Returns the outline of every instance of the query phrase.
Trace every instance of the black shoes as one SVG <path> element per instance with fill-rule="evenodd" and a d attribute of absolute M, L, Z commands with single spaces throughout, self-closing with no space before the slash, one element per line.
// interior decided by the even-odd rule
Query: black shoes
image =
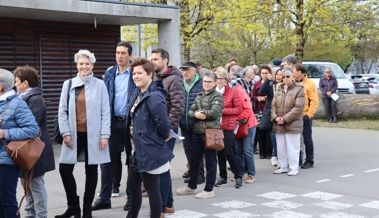
<path fill-rule="evenodd" d="M 221 178 L 216 182 L 215 187 L 217 187 L 226 186 L 227 184 L 227 179 L 225 178 Z"/>
<path fill-rule="evenodd" d="M 182 178 L 189 178 L 189 171 L 187 171 L 183 174 Z"/>
<path fill-rule="evenodd" d="M 201 184 L 205 182 L 205 178 L 201 177 L 198 177 L 197 184 Z M 191 178 L 188 178 L 184 180 L 184 183 L 189 183 L 190 179 Z"/>
<path fill-rule="evenodd" d="M 109 209 L 111 208 L 111 204 L 109 203 L 107 203 L 103 201 L 99 198 L 92 206 L 92 211 L 104 209 Z"/>
<path fill-rule="evenodd" d="M 242 178 L 237 178 L 236 181 L 235 187 L 238 189 L 242 188 Z"/>
<path fill-rule="evenodd" d="M 129 211 L 130 209 L 130 199 L 128 198 L 123 208 L 124 211 Z"/>
<path fill-rule="evenodd" d="M 312 164 L 309 162 L 305 162 L 301 167 L 301 169 L 309 169 L 314 167 L 313 164 Z"/>
<path fill-rule="evenodd" d="M 68 206 L 68 209 L 63 214 L 55 216 L 55 218 L 69 218 L 73 216 L 75 217 L 73 218 L 80 218 L 81 216 L 81 211 L 79 205 L 75 205 L 77 206 Z"/>
<path fill-rule="evenodd" d="M 118 187 L 114 187 L 113 189 L 112 187 L 112 195 L 110 196 L 115 197 L 119 197 L 120 196 L 119 189 Z"/>

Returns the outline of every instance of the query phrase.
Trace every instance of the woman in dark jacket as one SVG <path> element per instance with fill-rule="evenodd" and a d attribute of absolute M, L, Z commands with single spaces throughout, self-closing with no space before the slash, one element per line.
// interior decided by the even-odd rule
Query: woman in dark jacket
<path fill-rule="evenodd" d="M 217 79 L 216 74 L 212 72 L 207 72 L 203 74 L 203 92 L 199 93 L 198 94 L 188 114 L 191 119 L 195 119 L 195 124 L 194 128 L 191 148 L 190 169 L 190 179 L 187 187 L 177 189 L 176 192 L 181 195 L 195 194 L 197 189 L 197 181 L 200 162 L 205 154 L 207 172 L 206 177 L 206 185 L 203 191 L 195 195 L 195 197 L 201 199 L 214 197 L 214 191 L 213 189 L 215 184 L 217 169 L 217 151 L 205 149 L 204 140 L 204 121 L 206 128 L 212 129 L 220 129 L 220 119 L 223 112 L 224 102 L 223 96 L 219 92 L 215 91 L 215 87 Z"/>
<path fill-rule="evenodd" d="M 231 88 L 228 83 L 229 79 L 229 75 L 226 69 L 222 67 L 218 67 L 216 71 L 217 79 L 217 85 L 215 89 L 223 95 L 224 99 L 224 110 L 222 116 L 222 121 L 221 128 L 224 134 L 224 149 L 218 152 L 218 162 L 220 175 L 220 179 L 218 181 L 215 185 L 217 187 L 227 185 L 227 171 L 226 160 L 228 161 L 232 171 L 234 174 L 234 178 L 236 181 L 235 188 L 242 188 L 242 178 L 244 173 L 242 163 L 237 159 L 235 150 L 234 141 L 234 131 L 236 128 L 236 118 L 242 111 L 241 101 L 240 100 L 239 93 L 236 88 Z"/>
<path fill-rule="evenodd" d="M 267 95 L 260 95 L 259 93 L 262 86 L 262 85 L 268 76 L 269 74 L 273 74 L 271 68 L 267 65 L 265 65 L 260 68 L 259 73 L 261 80 L 256 82 L 254 85 L 253 90 L 253 98 L 255 101 L 254 114 L 259 114 L 259 111 L 264 111 L 265 106 L 267 102 Z M 257 131 L 257 135 L 259 144 L 259 153 L 260 159 L 271 159 L 272 155 L 272 146 L 271 139 L 269 133 L 269 131 L 265 129 L 261 129 L 259 124 L 259 127 Z"/>
<path fill-rule="evenodd" d="M 40 129 L 39 128 L 31 112 L 25 102 L 18 98 L 16 93 L 12 88 L 14 85 L 14 76 L 11 72 L 1 69 L 0 70 L 0 117 L 2 117 L 0 124 L 0 194 L 0 217 L 5 218 L 20 218 L 20 213 L 16 214 L 18 207 L 16 196 L 17 184 L 20 168 L 11 158 L 6 151 L 6 147 L 9 141 L 18 140 L 24 140 L 37 137 Z"/>
<path fill-rule="evenodd" d="M 329 68 L 325 68 L 324 75 L 325 73 L 325 77 L 321 78 L 319 81 L 319 88 L 322 94 L 322 99 L 324 106 L 325 111 L 327 120 L 331 123 L 333 122 L 336 123 L 337 121 L 337 110 L 336 106 L 337 102 L 331 98 L 332 94 L 336 93 L 338 88 L 338 82 L 336 78 L 332 76 L 331 69 Z"/>
<path fill-rule="evenodd" d="M 272 129 L 271 114 L 271 106 L 272 100 L 274 96 L 276 86 L 282 82 L 281 72 L 280 68 L 277 67 L 273 69 L 274 74 L 276 75 L 269 74 L 259 90 L 259 95 L 263 96 L 267 96 L 265 107 L 262 118 L 261 117 L 260 129 L 268 131 L 270 136 L 271 142 L 273 148 L 273 152 L 272 156 L 271 161 L 272 166 L 276 167 L 278 166 L 277 155 L 277 147 L 275 133 Z"/>
<path fill-rule="evenodd" d="M 136 84 L 137 88 L 131 97 L 131 100 L 127 107 L 128 123 L 130 129 L 131 141 L 126 145 L 131 151 L 129 163 L 129 168 L 127 184 L 130 191 L 130 196 L 131 206 L 126 218 L 137 218 L 142 202 L 141 186 L 142 182 L 149 196 L 149 201 L 151 214 L 151 218 L 160 218 L 165 216 L 161 212 L 161 207 L 162 203 L 159 188 L 159 175 L 167 171 L 171 168 L 170 161 L 174 156 L 166 143 L 172 137 L 169 136 L 170 128 L 170 123 L 166 111 L 166 104 L 165 95 L 168 93 L 164 90 L 162 82 L 159 81 L 153 82 L 154 69 L 154 65 L 150 60 L 143 58 L 137 58 L 131 65 L 131 70 L 133 73 L 133 80 Z"/>
<path fill-rule="evenodd" d="M 19 95 L 18 97 L 24 100 L 33 114 L 42 132 L 40 139 L 45 143 L 45 147 L 40 157 L 35 166 L 28 195 L 25 197 L 26 203 L 25 209 L 26 217 L 47 217 L 48 210 L 47 203 L 47 193 L 44 180 L 44 174 L 55 169 L 55 165 L 54 154 L 48 131 L 47 126 L 47 121 L 46 106 L 43 98 L 42 97 L 42 90 L 38 88 L 39 80 L 38 72 L 33 68 L 28 66 L 16 68 L 14 72 L 15 80 L 15 86 Z M 24 185 L 24 175 L 25 171 L 21 170 L 20 176 L 22 185 Z"/>

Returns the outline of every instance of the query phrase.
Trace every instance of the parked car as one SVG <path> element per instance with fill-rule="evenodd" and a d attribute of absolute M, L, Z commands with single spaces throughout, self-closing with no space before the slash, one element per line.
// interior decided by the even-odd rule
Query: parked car
<path fill-rule="evenodd" d="M 338 88 L 337 92 L 340 93 L 351 94 L 355 94 L 355 87 L 348 79 L 339 65 L 335 63 L 326 61 L 303 61 L 303 63 L 302 63 L 307 70 L 307 74 L 309 79 L 315 82 L 315 83 L 318 89 L 319 87 L 319 82 L 320 78 L 324 77 L 324 74 L 325 68 L 330 68 L 333 77 L 337 78 L 338 84 Z"/>
<path fill-rule="evenodd" d="M 351 81 L 355 88 L 356 95 L 357 94 L 370 94 L 369 83 L 367 80 L 362 77 L 362 75 L 351 75 Z"/>
<path fill-rule="evenodd" d="M 370 94 L 375 94 L 375 95 L 379 94 L 379 76 L 376 80 L 374 77 L 370 77 L 366 79 L 369 83 Z"/>

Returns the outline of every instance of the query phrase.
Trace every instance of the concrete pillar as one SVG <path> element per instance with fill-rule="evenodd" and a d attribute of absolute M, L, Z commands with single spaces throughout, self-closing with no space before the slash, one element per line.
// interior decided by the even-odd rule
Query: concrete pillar
<path fill-rule="evenodd" d="M 158 47 L 164 49 L 168 51 L 170 55 L 170 58 L 169 65 L 173 65 L 179 68 L 181 66 L 180 45 L 180 16 L 179 9 L 177 14 L 176 19 L 170 20 L 164 20 L 158 21 Z"/>

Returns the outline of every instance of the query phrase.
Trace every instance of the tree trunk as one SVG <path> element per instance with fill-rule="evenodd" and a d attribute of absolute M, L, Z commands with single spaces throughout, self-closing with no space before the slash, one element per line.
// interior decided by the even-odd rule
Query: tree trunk
<path fill-rule="evenodd" d="M 337 101 L 337 118 L 350 118 L 352 117 L 359 118 L 366 115 L 373 116 L 379 116 L 379 95 L 357 94 L 337 94 L 341 97 Z M 319 104 L 318 109 L 315 115 L 315 119 L 316 118 L 326 117 L 323 103 L 321 98 L 321 94 L 319 91 Z"/>
<path fill-rule="evenodd" d="M 190 60 L 190 48 L 186 46 L 186 43 L 184 43 L 184 52 L 183 57 L 185 62 L 191 61 Z"/>
<path fill-rule="evenodd" d="M 303 58 L 304 54 L 304 49 L 306 38 L 304 32 L 304 23 L 305 21 L 303 19 L 303 7 L 304 3 L 303 0 L 297 0 L 296 5 L 297 9 L 296 20 L 297 20 L 296 25 L 296 32 L 297 40 L 296 51 L 295 55 L 298 63 L 302 63 Z"/>

